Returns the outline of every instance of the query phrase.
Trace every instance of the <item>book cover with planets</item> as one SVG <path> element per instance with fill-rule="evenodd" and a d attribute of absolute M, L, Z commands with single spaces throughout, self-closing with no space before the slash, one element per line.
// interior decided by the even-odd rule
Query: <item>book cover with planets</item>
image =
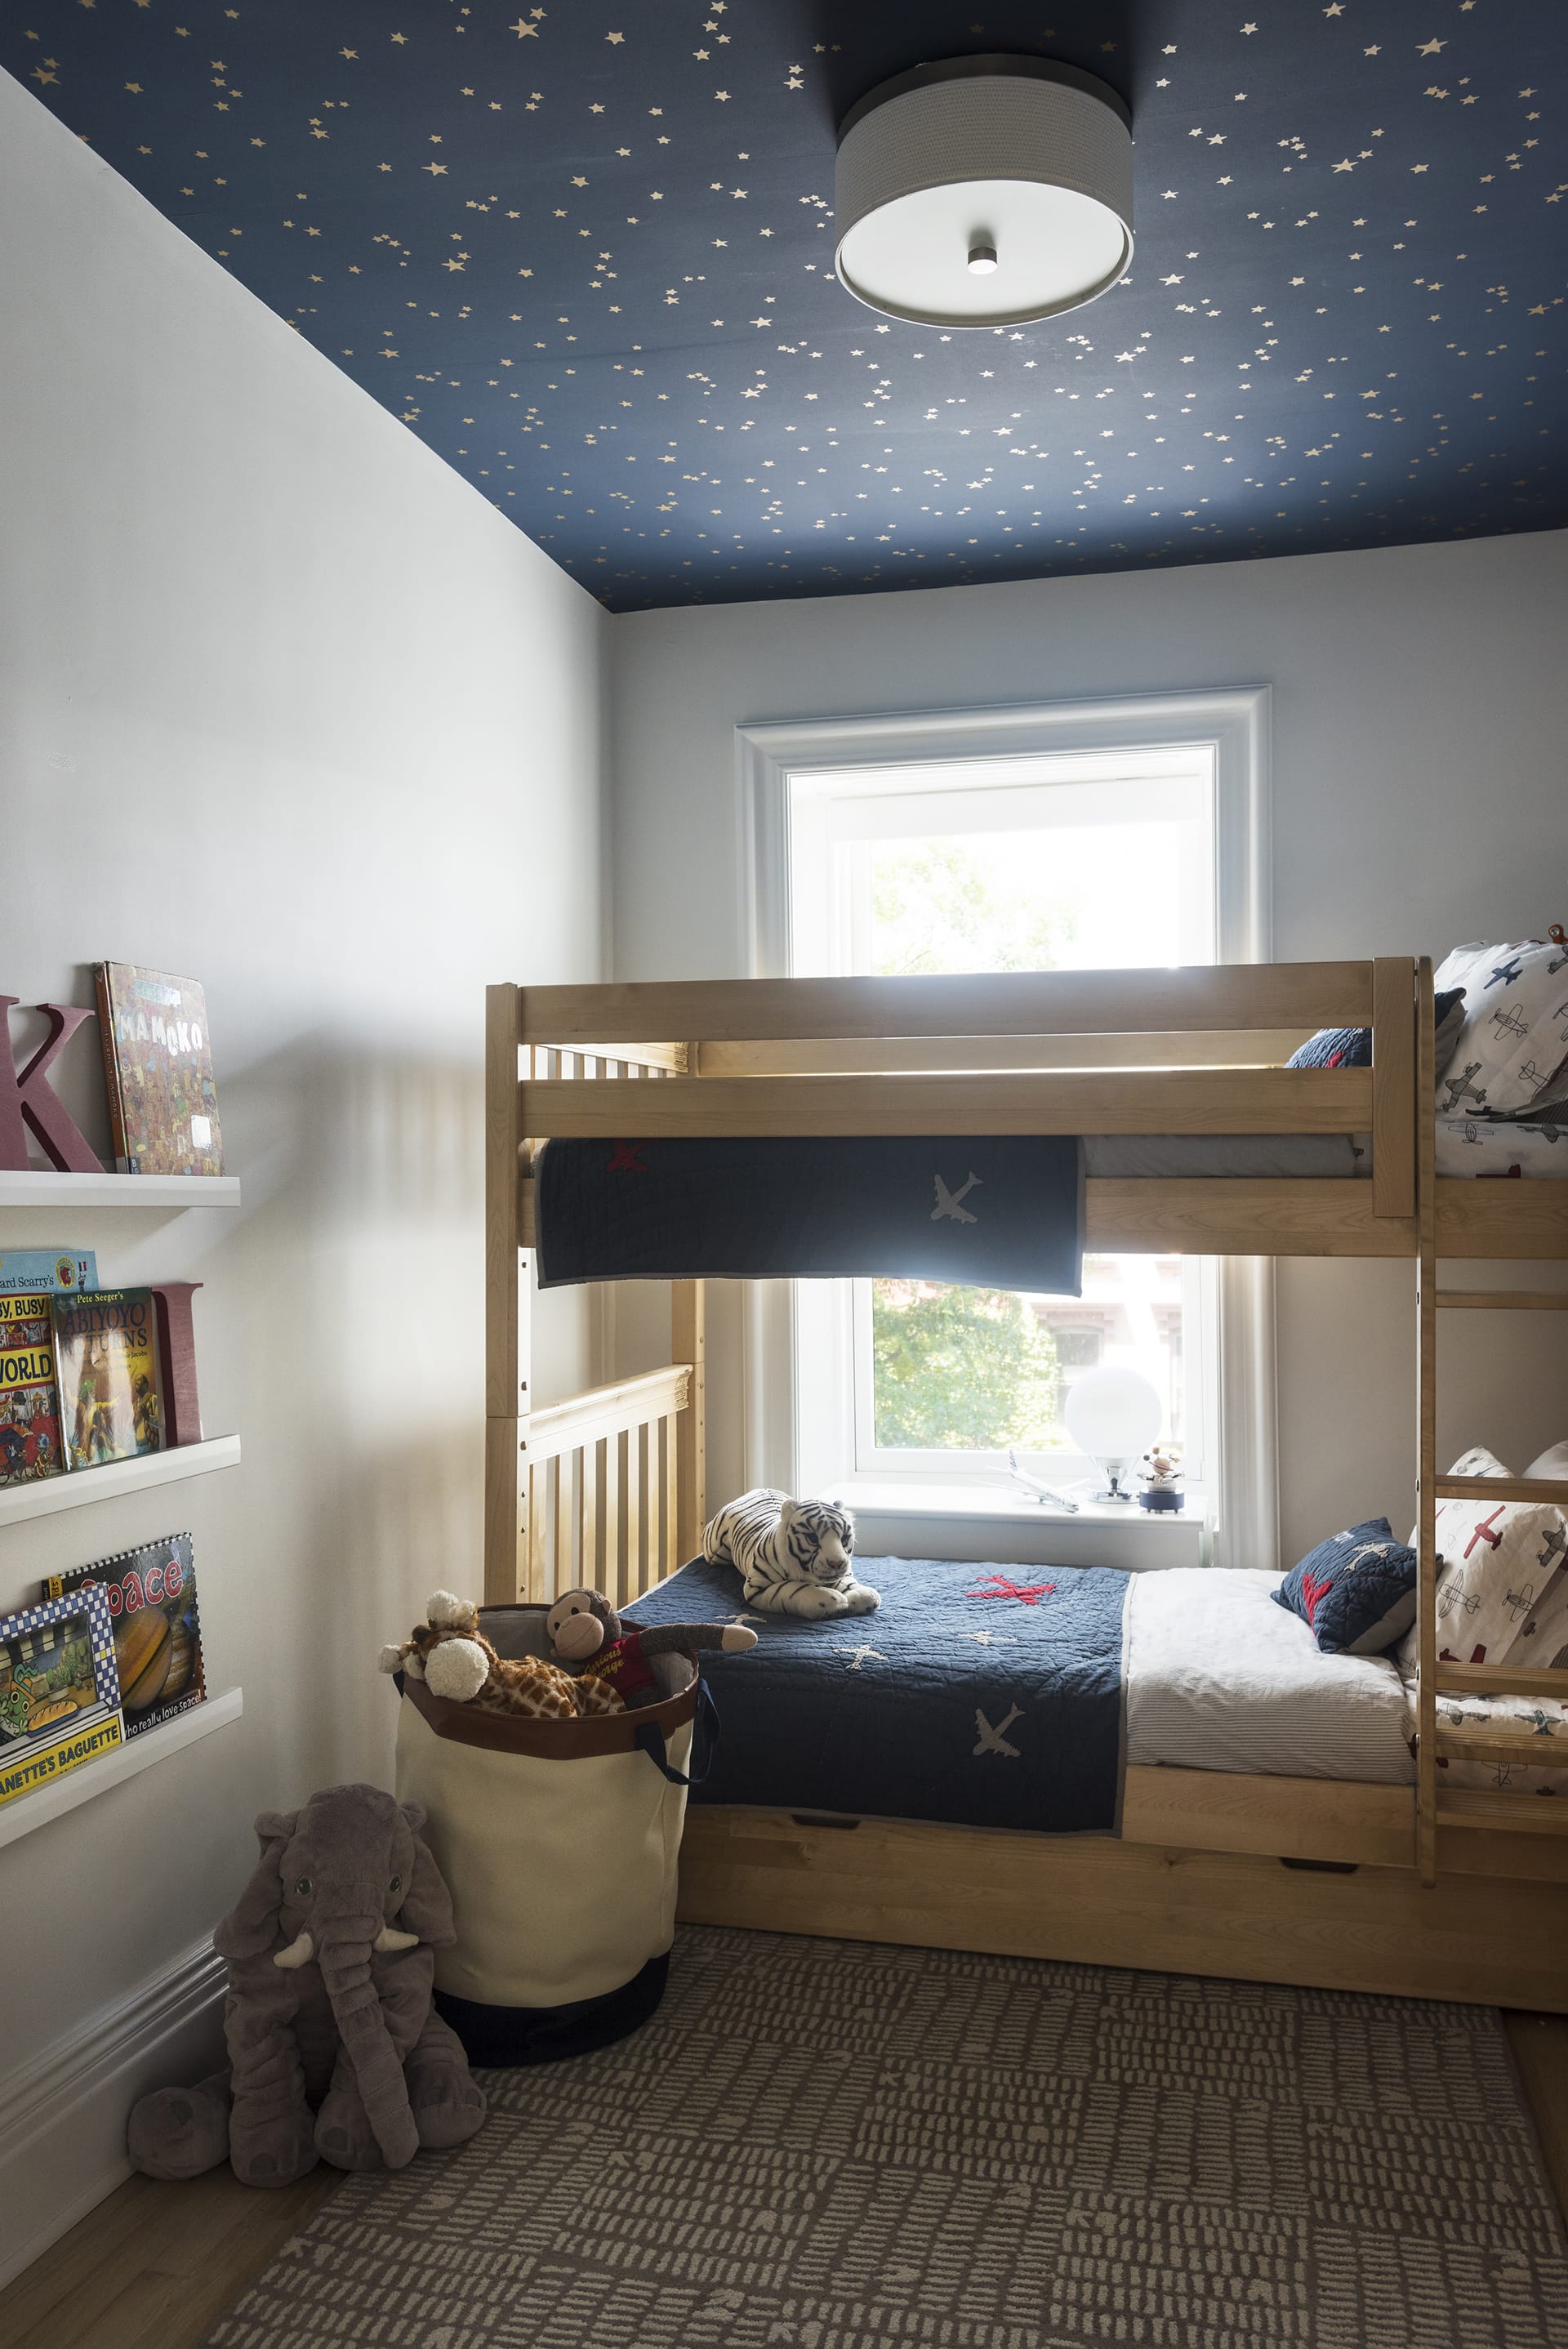
<path fill-rule="evenodd" d="M 57 1296 L 50 1299 L 61 1439 L 66 1466 L 73 1471 L 160 1451 L 163 1441 L 153 1296 L 149 1288 L 134 1288 Z"/>
<path fill-rule="evenodd" d="M 203 988 L 193 980 L 129 964 L 104 963 L 96 973 L 99 1025 L 117 1167 L 121 1173 L 189 1176 L 222 1175 L 224 1168 Z"/>
<path fill-rule="evenodd" d="M 57 1475 L 63 1467 L 50 1294 L 0 1293 L 0 1488 L 29 1483 Z"/>
<path fill-rule="evenodd" d="M 113 1638 L 105 1592 L 90 1582 L 80 1590 L 46 1597 L 41 1603 L 0 1619 L 0 1806 L 32 1791 L 120 1745 L 123 1733 Z"/>
<path fill-rule="evenodd" d="M 60 1598 L 91 1583 L 101 1587 L 107 1600 L 127 1737 L 134 1738 L 204 1702 L 206 1691 L 191 1536 L 182 1531 L 48 1578 L 46 1596 Z"/>

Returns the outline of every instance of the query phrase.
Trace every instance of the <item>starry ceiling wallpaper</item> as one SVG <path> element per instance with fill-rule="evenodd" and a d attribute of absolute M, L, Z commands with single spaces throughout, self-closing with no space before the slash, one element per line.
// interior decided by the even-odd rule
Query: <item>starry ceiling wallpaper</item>
<path fill-rule="evenodd" d="M 0 63 L 158 208 L 614 610 L 1159 566 L 1535 529 L 1568 523 L 1565 295 L 1568 292 L 1568 0 L 5 0 Z M 1092 305 L 1037 327 L 945 331 L 879 318 L 833 275 L 835 126 L 867 88 L 923 59 L 991 52 L 1047 56 L 1101 76 L 1133 110 L 1137 243 L 1130 276 Z"/>

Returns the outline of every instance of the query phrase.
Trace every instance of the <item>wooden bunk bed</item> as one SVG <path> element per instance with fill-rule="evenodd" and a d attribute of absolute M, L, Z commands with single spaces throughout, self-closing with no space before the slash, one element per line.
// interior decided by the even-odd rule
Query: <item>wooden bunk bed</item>
<path fill-rule="evenodd" d="M 1436 1175 L 1430 963 L 1390 959 L 1107 973 L 490 988 L 487 1002 L 487 1407 L 485 1597 L 491 1605 L 597 1582 L 625 1605 L 696 1553 L 705 1516 L 703 1283 L 673 1284 L 671 1366 L 541 1411 L 532 1409 L 529 1345 L 533 1154 L 542 1138 L 921 1133 L 1373 1134 L 1369 1180 L 1089 1180 L 1084 1245 L 1103 1251 L 1403 1257 L 1416 1272 L 1419 1672 L 1416 1786 L 1130 1766 L 1119 1836 L 1057 1837 L 890 1819 L 822 1821 L 779 1811 L 694 1806 L 686 1826 L 680 1916 L 696 1921 L 1568 2012 L 1568 1799 L 1439 1788 L 1439 1694 L 1474 1691 L 1568 1698 L 1568 1672 L 1439 1662 L 1434 1513 L 1439 1497 L 1562 1500 L 1561 1485 L 1440 1477 L 1435 1454 L 1439 1311 L 1568 1308 L 1568 1291 L 1441 1291 L 1439 1259 L 1568 1259 L 1568 1181 L 1439 1181 Z M 1370 1069 L 1287 1070 L 1283 1061 L 1309 1032 L 1345 1025 L 1372 1029 Z M 1501 1730 L 1466 1759 L 1522 1760 L 1528 1738 Z"/>

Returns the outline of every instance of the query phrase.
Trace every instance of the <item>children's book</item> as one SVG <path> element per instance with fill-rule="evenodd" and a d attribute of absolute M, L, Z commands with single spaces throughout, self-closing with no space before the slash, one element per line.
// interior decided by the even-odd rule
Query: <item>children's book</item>
<path fill-rule="evenodd" d="M 51 1299 L 60 1433 L 66 1466 L 74 1470 L 155 1452 L 163 1446 L 153 1299 L 150 1288 L 101 1291 Z"/>
<path fill-rule="evenodd" d="M 174 1175 L 219 1175 L 224 1169 L 203 989 L 192 980 L 129 964 L 105 963 L 97 969 L 98 1015 L 117 1167 L 122 1173 Z"/>
<path fill-rule="evenodd" d="M 57 1475 L 63 1467 L 50 1294 L 0 1294 L 0 1487 L 33 1482 Z"/>
<path fill-rule="evenodd" d="M 121 1745 L 124 1733 L 108 1599 L 98 1584 L 88 1584 L 69 1595 L 49 1599 L 0 1619 L 0 1805 L 4 1805 Z"/>
<path fill-rule="evenodd" d="M 67 1293 L 98 1288 L 96 1252 L 89 1249 L 60 1248 L 7 1249 L 0 1250 L 0 1295 L 36 1291 Z"/>
<path fill-rule="evenodd" d="M 46 1598 L 63 1597 L 94 1583 L 104 1590 L 111 1623 L 126 1737 L 132 1738 L 203 1702 L 206 1692 L 191 1537 L 186 1532 L 171 1535 L 49 1578 L 44 1587 Z"/>

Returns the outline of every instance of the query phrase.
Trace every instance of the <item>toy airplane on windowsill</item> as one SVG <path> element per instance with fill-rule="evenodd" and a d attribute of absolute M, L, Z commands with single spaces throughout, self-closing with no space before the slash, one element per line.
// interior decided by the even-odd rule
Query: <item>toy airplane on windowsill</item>
<path fill-rule="evenodd" d="M 1007 1456 L 1010 1474 L 1016 1482 L 1032 1493 L 1042 1505 L 1049 1505 L 1071 1514 L 1078 1514 L 1079 1505 L 1053 1489 L 1045 1485 L 1019 1468 L 1015 1449 L 1009 1449 Z"/>

